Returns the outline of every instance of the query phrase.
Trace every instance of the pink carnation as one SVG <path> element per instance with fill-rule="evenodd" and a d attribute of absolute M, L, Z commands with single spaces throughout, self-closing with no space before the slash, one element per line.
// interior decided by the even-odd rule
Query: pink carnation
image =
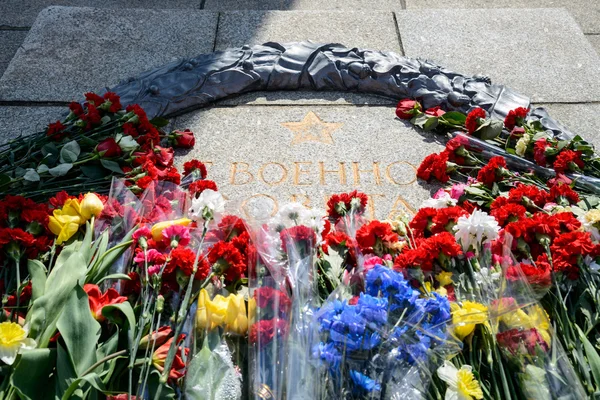
<path fill-rule="evenodd" d="M 144 237 L 147 239 L 149 239 L 152 237 L 150 228 L 145 225 L 135 231 L 132 236 L 134 243 L 138 243 L 139 238 Z"/>
<path fill-rule="evenodd" d="M 185 226 L 175 225 L 171 225 L 163 230 L 163 235 L 168 242 L 175 240 L 177 240 L 178 244 L 182 246 L 186 246 L 190 243 L 191 237 L 189 232 L 189 228 Z"/>
<path fill-rule="evenodd" d="M 148 249 L 145 256 L 144 251 L 139 251 L 134 258 L 134 262 L 135 262 L 141 265 L 144 265 L 147 258 L 148 265 L 161 264 L 165 262 L 165 256 L 161 253 L 155 249 Z"/>

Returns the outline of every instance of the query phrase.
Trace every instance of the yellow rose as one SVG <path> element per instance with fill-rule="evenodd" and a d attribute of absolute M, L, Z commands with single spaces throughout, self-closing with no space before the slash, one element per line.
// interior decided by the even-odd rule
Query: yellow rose
<path fill-rule="evenodd" d="M 51 232 L 57 236 L 56 240 L 56 244 L 60 244 L 59 245 L 68 240 L 78 231 L 80 224 L 80 217 L 76 216 L 60 214 L 60 210 L 55 210 L 54 215 L 49 217 L 49 221 L 48 226 Z"/>
<path fill-rule="evenodd" d="M 153 239 L 158 242 L 164 239 L 162 233 L 167 227 L 175 225 L 187 226 L 193 221 L 187 218 L 179 218 L 181 219 L 160 222 L 152 226 L 151 231 Z"/>
<path fill-rule="evenodd" d="M 454 326 L 454 332 L 457 337 L 462 340 L 473 332 L 477 324 L 485 323 L 488 319 L 488 308 L 482 304 L 470 301 L 462 301 L 462 307 L 455 303 L 451 303 L 451 308 L 452 322 Z"/>
<path fill-rule="evenodd" d="M 245 303 L 243 296 L 231 294 L 226 297 L 218 295 L 211 301 L 206 290 L 202 289 L 199 296 L 196 318 L 197 328 L 203 330 L 212 330 L 218 327 L 223 328 L 226 332 L 230 332 L 242 335 L 246 333 L 248 328 L 248 322 Z"/>
<path fill-rule="evenodd" d="M 103 203 L 97 195 L 93 193 L 87 193 L 82 201 L 80 205 L 80 211 L 81 215 L 85 220 L 89 220 L 93 216 L 98 217 L 101 213 L 104 207 Z"/>

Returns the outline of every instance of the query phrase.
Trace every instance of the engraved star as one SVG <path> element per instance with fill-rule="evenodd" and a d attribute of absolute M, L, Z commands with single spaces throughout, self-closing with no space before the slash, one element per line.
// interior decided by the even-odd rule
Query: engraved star
<path fill-rule="evenodd" d="M 291 145 L 295 145 L 307 142 L 316 142 L 330 145 L 334 144 L 333 138 L 331 134 L 336 130 L 342 127 L 344 123 L 327 123 L 320 119 L 314 112 L 310 111 L 301 122 L 289 122 L 281 123 L 281 125 L 295 133 Z"/>

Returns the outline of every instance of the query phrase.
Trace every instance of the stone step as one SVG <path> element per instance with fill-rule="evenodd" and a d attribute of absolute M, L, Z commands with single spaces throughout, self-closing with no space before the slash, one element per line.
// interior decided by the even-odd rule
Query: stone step
<path fill-rule="evenodd" d="M 27 35 L 27 31 L 11 30 L 0 30 L 0 77 L 1 77 L 9 63 L 15 54 L 17 50 L 24 40 Z"/>
<path fill-rule="evenodd" d="M 600 2 L 597 0 L 570 0 L 566 1 L 562 0 L 406 0 L 406 9 L 466 9 L 513 8 L 517 9 L 524 8 L 559 8 L 564 7 L 573 15 L 582 28 L 585 33 L 600 33 Z M 536 24 L 537 20 L 528 20 L 528 24 Z"/>
<path fill-rule="evenodd" d="M 354 0 L 251 0 L 205 0 L 204 9 L 221 11 L 230 10 L 399 10 L 402 6 L 402 0 L 378 0 L 374 1 Z"/>

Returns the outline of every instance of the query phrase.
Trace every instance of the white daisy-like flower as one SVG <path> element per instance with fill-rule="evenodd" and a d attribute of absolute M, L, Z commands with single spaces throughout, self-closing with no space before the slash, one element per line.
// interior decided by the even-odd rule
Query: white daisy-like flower
<path fill-rule="evenodd" d="M 287 227 L 289 227 L 297 225 L 301 225 L 307 216 L 308 210 L 305 206 L 297 202 L 293 202 L 285 205 L 281 208 L 275 217 L 275 219 L 279 221 Z"/>
<path fill-rule="evenodd" d="M 320 242 L 322 234 L 325 228 L 325 218 L 327 214 L 324 210 L 320 209 L 309 209 L 303 218 L 302 224 L 311 228 L 316 232 L 317 236 L 318 242 Z"/>
<path fill-rule="evenodd" d="M 468 251 L 472 246 L 474 250 L 478 250 L 480 246 L 497 238 L 500 228 L 495 218 L 480 210 L 476 209 L 469 217 L 461 216 L 454 227 L 456 240 L 462 245 L 463 251 Z"/>
<path fill-rule="evenodd" d="M 13 364 L 18 354 L 23 350 L 32 349 L 36 347 L 36 342 L 32 339 L 27 337 L 29 331 L 27 325 L 23 327 L 16 323 L 7 321 L 0 323 L 0 360 L 9 365 Z"/>
<path fill-rule="evenodd" d="M 214 216 L 215 213 L 221 213 L 224 211 L 225 201 L 222 195 L 218 192 L 210 189 L 206 189 L 201 193 L 199 197 L 192 200 L 192 204 L 189 210 L 189 217 L 196 221 L 211 220 Z"/>
<path fill-rule="evenodd" d="M 440 209 L 454 206 L 457 204 L 457 200 L 452 198 L 446 191 L 437 198 L 431 198 L 426 200 L 422 203 L 420 208 L 424 208 L 428 207 L 431 208 Z"/>

